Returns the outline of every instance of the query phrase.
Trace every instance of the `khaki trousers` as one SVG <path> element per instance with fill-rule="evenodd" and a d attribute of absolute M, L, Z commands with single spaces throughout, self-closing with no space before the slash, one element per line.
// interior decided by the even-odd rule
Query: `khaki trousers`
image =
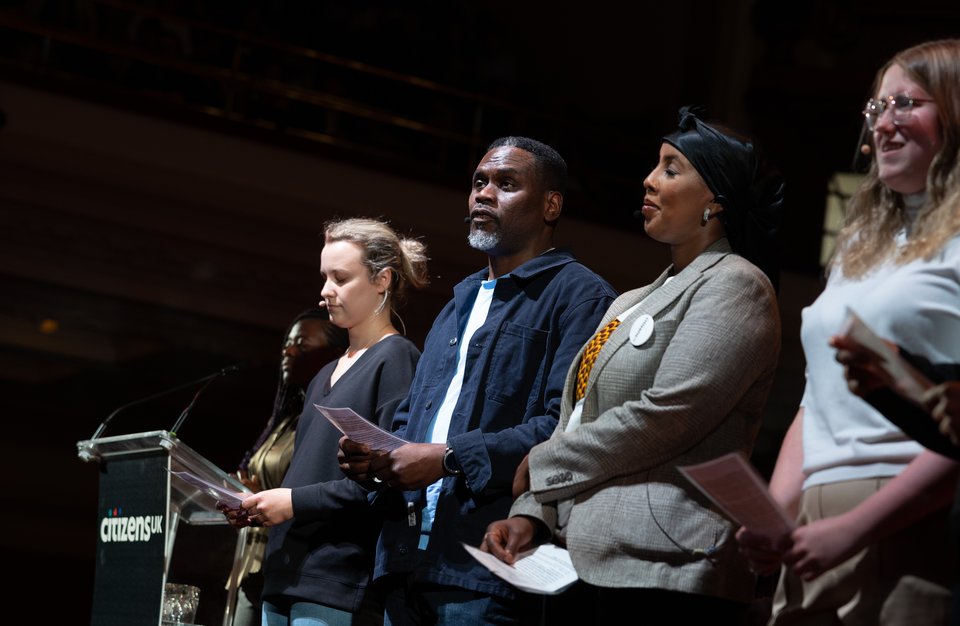
<path fill-rule="evenodd" d="M 784 567 L 774 596 L 771 626 L 855 625 L 874 626 L 900 625 L 913 626 L 948 624 L 954 565 L 946 508 L 872 545 L 811 582 L 804 582 Z M 865 479 L 815 486 L 804 491 L 798 523 L 803 524 L 847 512 L 881 488 L 890 479 Z"/>

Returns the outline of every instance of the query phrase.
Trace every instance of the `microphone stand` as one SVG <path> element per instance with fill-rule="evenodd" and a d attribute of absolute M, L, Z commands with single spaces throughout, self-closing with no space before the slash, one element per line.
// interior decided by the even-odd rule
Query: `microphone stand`
<path fill-rule="evenodd" d="M 202 383 L 207 383 L 199 390 L 202 391 L 215 378 L 240 369 L 236 364 L 222 369 L 212 374 L 203 377 L 151 395 L 146 397 L 135 400 L 120 406 L 108 415 L 98 427 L 91 438 L 91 441 L 100 438 L 107 427 L 117 414 L 130 407 L 153 400 L 196 385 Z M 199 392 L 181 415 L 173 429 L 179 428 L 187 413 L 197 398 Z M 172 429 L 171 433 L 176 432 Z"/>
<path fill-rule="evenodd" d="M 226 372 L 222 371 L 214 375 L 208 377 L 208 379 L 203 386 L 199 388 L 188 405 L 183 410 L 174 424 L 169 431 L 171 435 L 176 436 L 179 429 L 183 424 L 192 408 L 204 390 L 218 377 Z"/>

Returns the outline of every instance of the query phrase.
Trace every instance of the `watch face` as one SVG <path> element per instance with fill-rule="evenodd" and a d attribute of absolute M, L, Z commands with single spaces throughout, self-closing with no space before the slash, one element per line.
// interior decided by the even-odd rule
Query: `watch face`
<path fill-rule="evenodd" d="M 462 470 L 458 467 L 454 467 L 455 460 L 453 457 L 453 449 L 448 448 L 445 452 L 442 458 L 442 464 L 445 472 L 451 475 L 458 475 L 462 474 Z"/>

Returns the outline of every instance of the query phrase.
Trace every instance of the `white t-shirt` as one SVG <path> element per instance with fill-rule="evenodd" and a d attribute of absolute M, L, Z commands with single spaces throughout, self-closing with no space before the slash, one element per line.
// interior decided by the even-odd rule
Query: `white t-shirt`
<path fill-rule="evenodd" d="M 465 372 L 466 353 L 472 336 L 485 323 L 490 307 L 498 278 L 482 281 L 477 294 L 469 317 L 459 341 L 459 346 L 457 368 L 450 382 L 442 404 L 438 409 L 428 431 L 429 441 L 433 443 L 445 443 L 452 415 L 459 399 Z M 434 517 L 442 483 L 442 479 L 428 486 L 426 492 L 426 504 L 423 512 L 419 549 L 426 549 Z"/>
<path fill-rule="evenodd" d="M 804 408 L 803 429 L 804 487 L 848 480 L 895 476 L 924 449 L 867 403 L 849 391 L 841 365 L 835 360 L 835 350 L 827 344 L 829 337 L 839 332 L 848 306 L 880 337 L 893 341 L 911 353 L 923 356 L 935 363 L 960 362 L 960 238 L 954 237 L 930 261 L 916 260 L 904 265 L 886 263 L 860 279 L 848 280 L 838 268 L 833 271 L 822 294 L 802 312 L 801 338 L 807 365 L 807 383 L 801 404 Z M 906 235 L 902 232 L 897 238 L 902 245 Z"/>

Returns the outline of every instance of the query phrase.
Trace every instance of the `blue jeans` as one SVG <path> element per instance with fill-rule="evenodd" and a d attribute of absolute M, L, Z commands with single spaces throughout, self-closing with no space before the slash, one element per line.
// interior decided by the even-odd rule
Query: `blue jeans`
<path fill-rule="evenodd" d="M 263 604 L 263 626 L 351 626 L 353 614 L 349 612 L 310 602 L 296 601 L 284 606 L 280 606 L 265 600 Z"/>
<path fill-rule="evenodd" d="M 540 623 L 539 609 L 541 605 L 540 599 L 523 595 L 517 599 L 512 600 L 454 587 L 412 582 L 407 576 L 393 576 L 387 591 L 384 626 L 425 626 L 429 625 L 472 626 L 506 625 L 515 626 L 536 625 Z"/>

